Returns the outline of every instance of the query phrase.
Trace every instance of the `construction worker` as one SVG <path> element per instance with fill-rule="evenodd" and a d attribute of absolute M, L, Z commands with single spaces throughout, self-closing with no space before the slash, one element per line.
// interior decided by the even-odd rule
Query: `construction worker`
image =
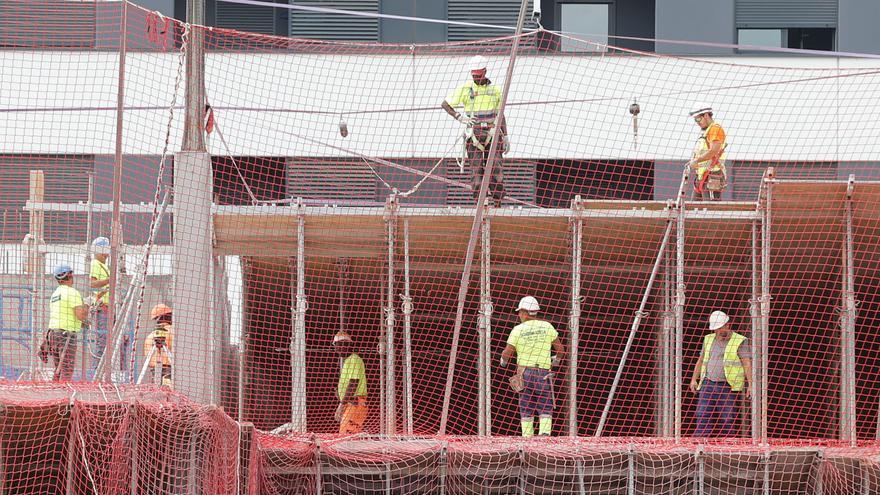
<path fill-rule="evenodd" d="M 702 131 L 688 165 L 696 172 L 694 182 L 694 194 L 697 200 L 720 200 L 723 191 L 727 185 L 727 174 L 725 165 L 726 155 L 726 134 L 721 125 L 713 120 L 713 109 L 707 105 L 700 105 L 689 114 L 697 123 Z"/>
<path fill-rule="evenodd" d="M 460 86 L 442 102 L 441 107 L 451 116 L 468 127 L 470 131 L 465 138 L 465 150 L 472 174 L 472 184 L 474 199 L 478 197 L 493 138 L 498 139 L 497 154 L 490 179 L 488 191 L 496 206 L 500 206 L 505 193 L 503 183 L 501 155 L 509 150 L 509 140 L 505 121 L 497 116 L 501 103 L 501 90 L 487 78 L 487 59 L 478 55 L 471 58 L 469 64 L 472 80 Z M 464 110 L 464 115 L 455 109 L 460 107 Z"/>
<path fill-rule="evenodd" d="M 44 363 L 48 361 L 49 355 L 53 358 L 55 370 L 53 377 L 53 381 L 68 381 L 72 378 L 77 350 L 77 337 L 81 330 L 82 322 L 88 319 L 88 307 L 84 302 L 80 292 L 73 287 L 73 270 L 69 265 L 63 264 L 56 267 L 53 271 L 53 275 L 59 285 L 51 296 L 49 306 L 49 320 L 46 338 L 41 346 L 39 356 Z"/>
<path fill-rule="evenodd" d="M 143 349 L 145 359 L 149 359 L 149 365 L 155 384 L 157 369 L 161 362 L 161 379 L 163 385 L 171 386 L 172 366 L 171 352 L 173 354 L 173 340 L 172 309 L 164 304 L 158 304 L 152 308 L 150 316 L 155 322 L 155 329 L 145 338 Z"/>
<path fill-rule="evenodd" d="M 515 354 L 517 361 L 517 372 L 511 379 L 511 387 L 520 393 L 519 402 L 522 436 L 529 437 L 534 436 L 534 415 L 539 415 L 539 434 L 549 436 L 552 431 L 552 414 L 555 404 L 552 367 L 557 365 L 564 357 L 565 348 L 558 338 L 558 333 L 550 322 L 537 319 L 540 307 L 535 297 L 527 296 L 521 299 L 516 310 L 522 323 L 513 328 L 501 357 L 500 365 L 505 368 Z M 551 357 L 551 348 L 557 354 Z"/>
<path fill-rule="evenodd" d="M 709 330 L 713 332 L 704 337 L 701 353 L 694 369 L 689 388 L 692 392 L 699 393 L 696 416 L 697 424 L 694 437 L 718 436 L 727 437 L 735 436 L 735 424 L 737 417 L 737 400 L 740 392 L 745 392 L 746 397 L 751 397 L 751 351 L 747 338 L 731 330 L 728 315 L 722 311 L 714 311 L 709 317 Z"/>
<path fill-rule="evenodd" d="M 89 284 L 93 295 L 93 302 L 90 309 L 90 319 L 94 334 L 95 344 L 92 365 L 93 373 L 105 349 L 108 330 L 109 281 L 110 275 L 107 263 L 110 252 L 110 240 L 106 237 L 97 237 L 92 241 L 93 255 L 90 265 L 90 280 Z"/>
<path fill-rule="evenodd" d="M 337 395 L 339 403 L 335 413 L 335 419 L 340 424 L 338 433 L 350 435 L 360 433 L 363 429 L 368 414 L 367 397 L 367 386 L 364 362 L 355 350 L 351 337 L 345 331 L 340 331 L 333 337 L 333 345 L 342 362 L 337 389 Z"/>

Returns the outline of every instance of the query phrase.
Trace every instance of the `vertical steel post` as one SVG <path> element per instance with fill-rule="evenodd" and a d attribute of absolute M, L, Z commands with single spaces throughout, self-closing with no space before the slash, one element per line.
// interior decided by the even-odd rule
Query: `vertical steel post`
<path fill-rule="evenodd" d="M 761 334 L 760 327 L 760 311 L 758 261 L 758 229 L 757 222 L 753 220 L 751 226 L 751 287 L 750 310 L 751 333 L 753 352 L 753 356 L 760 355 Z M 750 380 L 752 385 L 750 405 L 751 435 L 753 442 L 757 442 L 760 437 L 761 426 L 760 419 L 760 395 L 759 366 L 754 358 Z M 763 211 L 759 207 L 758 212 Z"/>
<path fill-rule="evenodd" d="M 406 431 L 408 435 L 413 435 L 413 412 L 412 351 L 411 318 L 413 307 L 410 291 L 411 287 L 410 272 L 409 241 L 409 221 L 406 217 L 404 220 L 404 290 L 402 306 L 402 310 L 404 321 L 404 356 L 405 364 L 404 385 L 406 400 Z"/>
<path fill-rule="evenodd" d="M 45 255 L 40 249 L 44 241 L 44 210 L 30 209 L 29 214 L 28 255 L 27 268 L 31 286 L 31 351 L 29 355 L 29 364 L 30 380 L 35 381 L 39 380 L 38 371 L 40 367 L 36 352 L 40 347 L 44 329 L 48 327 L 46 316 L 46 303 L 43 299 L 44 293 L 46 264 Z M 42 203 L 44 199 L 45 185 L 44 172 L 40 170 L 32 170 L 29 174 L 29 201 L 33 203 Z"/>
<path fill-rule="evenodd" d="M 682 424 L 683 349 L 685 290 L 684 274 L 685 260 L 685 216 L 686 212 L 685 195 L 685 187 L 689 178 L 689 168 L 686 165 L 677 201 L 676 240 L 676 280 L 675 313 L 674 366 L 674 416 L 673 435 L 676 442 L 680 441 Z"/>
<path fill-rule="evenodd" d="M 571 303 L 569 324 L 570 338 L 569 346 L 570 350 L 568 360 L 568 435 L 575 438 L 578 434 L 578 387 L 579 333 L 581 310 L 581 286 L 583 225 L 581 196 L 577 195 L 571 204 L 572 214 L 570 221 L 572 236 L 572 272 Z"/>
<path fill-rule="evenodd" d="M 91 295 L 92 291 L 90 285 L 90 270 L 92 257 L 92 243 L 93 233 L 92 229 L 93 217 L 93 212 L 94 170 L 88 170 L 88 180 L 87 207 L 86 218 L 86 228 L 85 255 L 84 259 L 85 263 L 85 294 Z M 87 334 L 82 332 L 81 352 L 82 350 L 81 373 L 81 381 L 88 381 L 88 372 L 91 356 Z M 92 324 L 88 330 L 88 335 L 97 341 L 97 328 Z"/>
<path fill-rule="evenodd" d="M 672 368 L 673 364 L 672 350 L 674 337 L 675 319 L 673 307 L 673 290 L 674 276 L 672 272 L 672 263 L 668 247 L 664 254 L 663 314 L 662 325 L 659 338 L 659 382 L 658 391 L 659 417 L 658 436 L 669 437 L 673 436 L 673 420 L 674 412 L 673 389 L 674 385 Z"/>
<path fill-rule="evenodd" d="M 125 68 L 127 48 L 127 24 L 128 2 L 124 0 L 121 5 L 121 16 L 118 75 L 117 80 L 117 97 L 115 153 L 112 192 L 112 218 L 111 222 L 109 292 L 107 317 L 108 315 L 108 325 L 107 346 L 104 351 L 105 355 L 109 352 L 111 356 L 115 354 L 115 349 L 109 348 L 115 340 L 115 323 L 117 315 L 117 300 L 119 251 L 122 237 L 121 212 L 120 208 L 122 187 L 123 153 L 123 132 L 125 97 Z M 108 365 L 103 368 L 104 373 L 103 380 L 109 383 L 112 378 L 112 366 Z"/>
<path fill-rule="evenodd" d="M 758 438 L 761 445 L 767 445 L 767 397 L 768 373 L 769 369 L 767 354 L 769 350 L 768 341 L 770 337 L 770 249 L 773 212 L 773 184 L 775 173 L 771 166 L 764 175 L 764 212 L 762 216 L 761 245 L 761 332 L 759 360 L 752 360 L 752 366 L 759 365 L 760 391 L 760 416 L 759 420 L 761 427 Z"/>
<path fill-rule="evenodd" d="M 307 300 L 305 292 L 305 207 L 301 198 L 297 198 L 297 242 L 295 280 L 295 288 L 292 292 L 293 327 L 289 349 L 291 366 L 291 420 L 290 424 L 292 431 L 306 432 L 306 338 L 305 319 L 307 308 Z"/>
<path fill-rule="evenodd" d="M 843 309 L 841 313 L 841 358 L 840 375 L 841 387 L 840 410 L 840 439 L 854 447 L 857 441 L 856 422 L 856 392 L 855 388 L 856 374 L 855 351 L 855 330 L 856 308 L 854 283 L 853 234 L 853 215 L 852 196 L 854 188 L 855 176 L 850 174 L 847 186 L 844 211 L 845 216 L 844 223 L 845 230 L 844 243 L 842 251 L 842 297 Z"/>
<path fill-rule="evenodd" d="M 385 434 L 390 435 L 396 434 L 396 411 L 395 336 L 394 332 L 395 318 L 394 306 L 395 292 L 394 266 L 395 260 L 395 245 L 398 203 L 396 195 L 392 194 L 388 199 L 386 206 L 385 219 L 387 230 L 387 288 L 385 314 L 385 335 L 386 365 L 385 406 L 386 410 L 385 417 Z"/>
<path fill-rule="evenodd" d="M 480 305 L 479 326 L 481 347 L 479 351 L 482 367 L 479 371 L 480 375 L 480 403 L 482 407 L 482 423 L 483 427 L 480 434 L 492 436 L 491 384 L 491 318 L 493 311 L 493 306 L 491 296 L 491 219 L 486 215 L 483 220 L 483 225 L 481 231 L 481 265 L 480 288 Z M 487 201 L 483 208 L 490 208 Z"/>

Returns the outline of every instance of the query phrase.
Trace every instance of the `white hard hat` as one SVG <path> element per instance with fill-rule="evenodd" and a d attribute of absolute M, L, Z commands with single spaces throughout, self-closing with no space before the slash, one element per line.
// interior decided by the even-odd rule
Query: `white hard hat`
<path fill-rule="evenodd" d="M 102 236 L 95 238 L 92 242 L 92 246 L 96 254 L 108 254 L 110 251 L 110 242 L 108 238 Z"/>
<path fill-rule="evenodd" d="M 517 308 L 516 311 L 525 310 L 531 313 L 534 313 L 540 311 L 540 307 L 537 300 L 531 296 L 526 296 L 521 299 Z"/>
<path fill-rule="evenodd" d="M 352 340 L 349 334 L 343 331 L 338 331 L 335 335 L 333 339 L 333 344 L 336 345 L 337 343 L 344 342 L 351 342 Z"/>
<path fill-rule="evenodd" d="M 694 105 L 694 110 L 689 113 L 689 117 L 696 117 L 708 113 L 712 113 L 713 111 L 712 107 L 706 104 Z"/>
<path fill-rule="evenodd" d="M 480 55 L 475 55 L 469 59 L 468 66 L 469 70 L 473 71 L 482 70 L 487 68 L 487 59 Z"/>
<path fill-rule="evenodd" d="M 710 315 L 709 322 L 709 330 L 714 331 L 726 325 L 729 321 L 729 317 L 725 312 L 721 311 L 715 311 Z"/>

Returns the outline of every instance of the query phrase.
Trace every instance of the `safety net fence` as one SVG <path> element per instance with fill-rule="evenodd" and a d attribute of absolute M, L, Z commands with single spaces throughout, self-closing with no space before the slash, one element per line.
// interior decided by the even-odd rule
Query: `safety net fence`
<path fill-rule="evenodd" d="M 243 491 L 253 493 L 686 493 L 870 493 L 878 489 L 876 457 L 880 420 L 880 345 L 875 335 L 880 308 L 880 146 L 877 142 L 880 60 L 868 56 L 770 53 L 683 57 L 638 50 L 544 29 L 532 23 L 492 39 L 419 45 L 290 38 L 189 25 L 126 2 L 5 1 L 0 7 L 0 166 L 0 371 L 9 383 L 3 385 L 0 491 L 14 493 L 162 493 Z M 204 102 L 197 102 L 206 152 L 184 147 L 186 91 L 199 83 L 186 69 L 188 55 L 204 52 Z M 336 13 L 354 24 L 379 20 Z M 513 391 L 510 376 L 522 376 L 523 391 Z M 309 12 L 283 4 L 304 23 Z M 697 366 L 705 346 L 707 367 Z"/>

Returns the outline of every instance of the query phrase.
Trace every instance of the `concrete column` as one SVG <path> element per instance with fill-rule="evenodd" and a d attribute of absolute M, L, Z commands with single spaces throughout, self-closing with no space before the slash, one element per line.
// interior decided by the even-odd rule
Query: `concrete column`
<path fill-rule="evenodd" d="M 199 403 L 208 404 L 215 402 L 214 363 L 217 346 L 214 341 L 213 322 L 213 275 L 212 248 L 213 230 L 211 210 L 212 174 L 210 156 L 204 152 L 187 151 L 178 153 L 175 160 L 175 204 L 173 228 L 174 244 L 174 285 L 173 298 L 175 337 L 175 388 Z"/>

